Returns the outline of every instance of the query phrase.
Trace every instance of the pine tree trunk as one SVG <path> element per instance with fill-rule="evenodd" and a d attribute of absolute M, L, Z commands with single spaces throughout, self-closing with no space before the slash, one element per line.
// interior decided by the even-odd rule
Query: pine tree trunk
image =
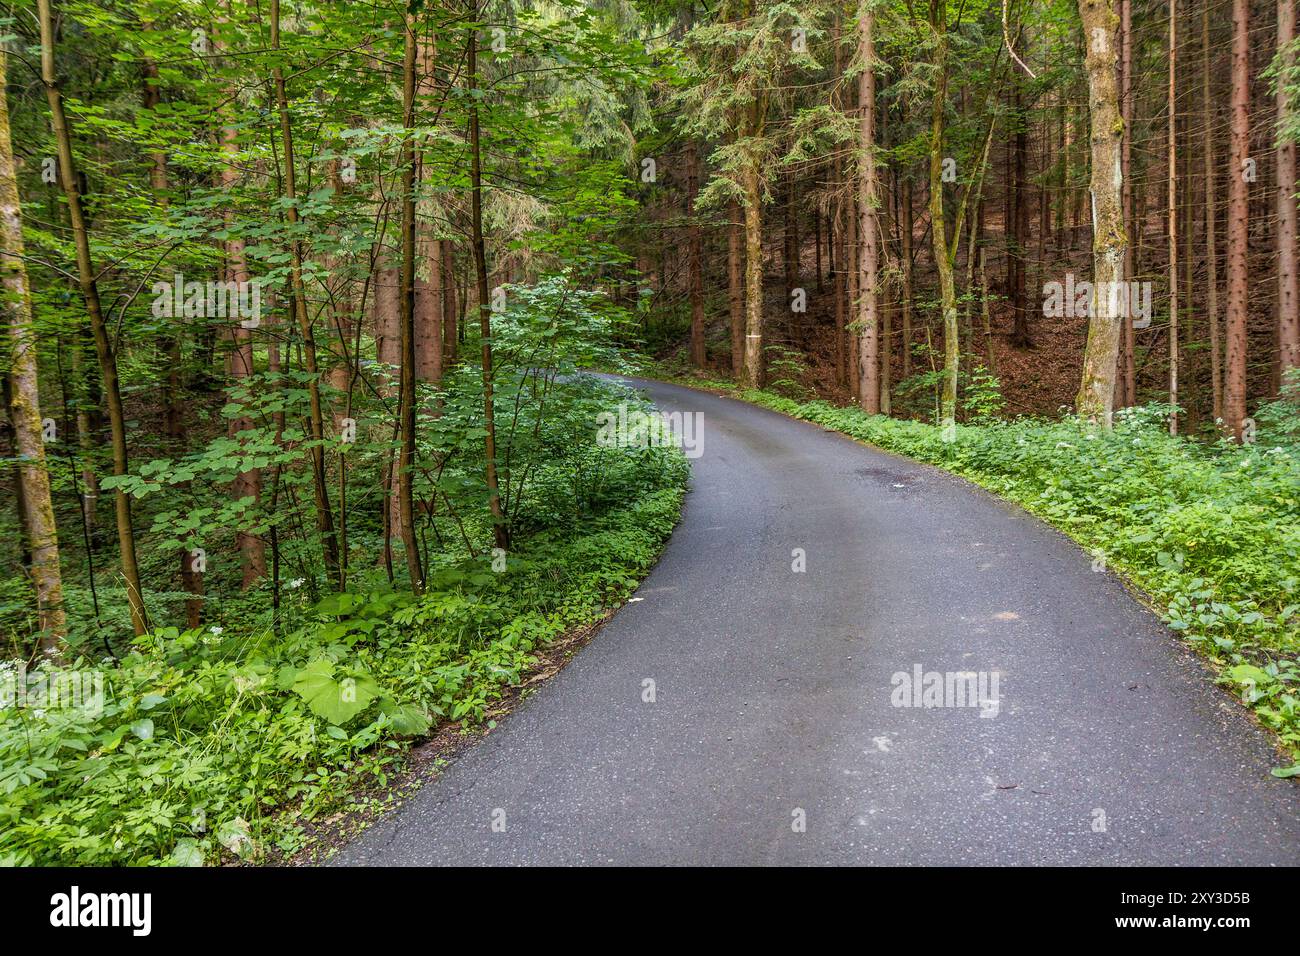
<path fill-rule="evenodd" d="M 861 152 L 858 174 L 860 297 L 857 311 L 859 364 L 858 397 L 861 409 L 871 415 L 880 412 L 878 275 L 879 251 L 878 195 L 875 132 L 876 96 L 873 29 L 873 13 L 870 7 L 871 0 L 864 0 L 858 16 L 859 41 L 858 53 L 862 66 L 858 79 L 859 145 Z"/>
<path fill-rule="evenodd" d="M 1211 68 L 1209 13 L 1208 4 L 1202 8 L 1201 30 L 1202 34 L 1202 117 L 1204 128 L 1203 181 L 1206 192 L 1206 201 L 1204 205 L 1207 271 L 1207 324 L 1210 346 L 1213 416 L 1217 420 L 1223 419 L 1224 407 L 1220 322 L 1218 298 L 1218 255 L 1216 239 L 1217 215 L 1217 169 L 1214 144 L 1214 113 L 1211 102 L 1210 73 Z"/>
<path fill-rule="evenodd" d="M 1114 310 L 1117 298 L 1097 291 L 1117 287 L 1125 279 L 1123 270 L 1127 244 L 1122 207 L 1122 155 L 1123 125 L 1120 116 L 1115 39 L 1118 22 L 1113 0 L 1080 0 L 1079 9 L 1087 51 L 1085 63 L 1088 72 L 1093 223 L 1093 287 L 1088 336 L 1077 403 L 1078 416 L 1089 423 L 1111 428 L 1121 324 Z"/>
<path fill-rule="evenodd" d="M 1279 136 L 1276 145 L 1276 181 L 1279 302 L 1278 311 L 1279 363 L 1282 371 L 1300 367 L 1300 264 L 1297 260 L 1297 144 L 1291 136 Z M 1296 8 L 1295 0 L 1277 0 L 1277 42 L 1282 76 L 1287 78 L 1295 63 Z M 1292 101 L 1290 83 L 1278 81 L 1276 95 L 1278 122 L 1280 126 L 1294 122 L 1296 106 Z"/>
<path fill-rule="evenodd" d="M 905 179 L 901 204 L 902 208 L 902 219 L 900 228 L 902 269 L 902 324 L 903 380 L 910 378 L 912 373 L 912 355 L 911 351 L 913 318 L 913 241 L 914 219 L 912 183 L 910 176 Z"/>
<path fill-rule="evenodd" d="M 1122 85 L 1119 91 L 1119 115 L 1125 126 L 1121 153 L 1122 203 L 1126 234 L 1134 225 L 1134 191 L 1132 187 L 1132 125 L 1134 121 L 1134 19 L 1132 15 L 1132 0 L 1119 0 L 1119 29 L 1121 33 L 1119 56 Z M 1126 310 L 1122 320 L 1123 326 L 1119 351 L 1122 357 L 1118 375 L 1119 385 L 1119 407 L 1126 408 L 1136 405 L 1138 398 L 1136 391 L 1136 372 L 1138 368 L 1132 310 Z M 1131 242 L 1125 244 L 1125 281 L 1135 277 L 1134 249 Z"/>
<path fill-rule="evenodd" d="M 745 237 L 745 280 L 746 308 L 744 360 L 741 383 L 749 387 L 760 387 L 763 383 L 763 337 L 762 333 L 763 289 L 761 194 L 758 169 L 755 160 L 748 160 L 743 173 Z"/>
<path fill-rule="evenodd" d="M 745 329 L 742 253 L 741 214 L 739 205 L 733 200 L 728 206 L 727 240 L 728 244 L 728 289 L 732 374 L 733 378 L 738 381 L 742 379 L 744 372 L 744 355 Z"/>
<path fill-rule="evenodd" d="M 456 277 L 453 242 L 449 239 L 444 239 L 437 242 L 437 253 L 440 257 L 441 263 L 439 274 L 441 282 L 441 299 L 443 342 L 443 354 L 442 359 L 444 368 L 450 368 L 458 362 L 459 334 L 459 319 L 456 289 Z"/>
<path fill-rule="evenodd" d="M 40 633 L 37 646 L 46 659 L 61 658 L 66 627 L 57 534 L 42 432 L 36 336 L 32 326 L 32 308 L 24 255 L 20 204 L 11 138 L 6 89 L 7 72 L 6 51 L 0 46 L 0 251 L 0 279 L 4 292 L 3 307 L 8 344 L 8 415 L 13 428 L 18 470 L 20 515 L 26 536 L 28 568 L 36 595 Z"/>
<path fill-rule="evenodd" d="M 1013 72 L 1015 118 L 1018 125 L 1014 134 L 1013 171 L 1014 185 L 1010 250 L 1011 261 L 1009 294 L 1013 317 L 1012 344 L 1023 349 L 1032 345 L 1028 319 L 1025 251 L 1029 240 L 1028 171 L 1028 143 L 1027 120 L 1024 108 L 1023 82 L 1018 67 Z"/>
<path fill-rule="evenodd" d="M 86 306 L 101 371 L 109 418 L 114 476 L 125 476 L 129 472 L 124 413 L 119 386 L 117 363 L 101 304 L 95 271 L 91 259 L 88 233 L 82 210 L 78 174 L 73 161 L 72 134 L 65 117 L 62 97 L 54 65 L 55 40 L 50 0 L 37 0 L 41 40 L 41 74 L 50 108 L 52 125 L 57 145 L 59 174 L 67 203 L 76 253 L 79 283 Z M 147 621 L 138 570 L 129 496 L 119 487 L 114 493 L 121 571 L 126 589 L 133 630 L 137 636 L 147 631 Z"/>
<path fill-rule="evenodd" d="M 699 173 L 698 153 L 695 141 L 691 138 L 686 145 L 688 236 L 688 282 L 691 311 L 690 355 L 692 364 L 701 369 L 706 365 L 704 300 L 702 271 L 703 267 L 703 257 L 700 226 L 696 217 L 695 203 L 698 191 Z"/>
<path fill-rule="evenodd" d="M 444 336 L 442 261 L 438 242 L 432 238 L 432 214 L 416 216 L 416 255 L 414 327 L 416 380 L 424 382 L 441 382 L 444 362 L 443 348 Z M 422 30 L 416 39 L 415 104 L 413 114 L 437 115 L 433 101 L 437 91 L 434 75 L 437 39 L 428 31 Z M 417 182 L 423 184 L 427 175 L 422 150 L 417 151 Z"/>
<path fill-rule="evenodd" d="M 1178 337 L 1179 333 L 1178 268 L 1178 241 L 1176 100 L 1177 0 L 1169 0 L 1168 52 L 1167 139 L 1167 221 L 1168 243 L 1169 307 L 1168 353 L 1169 359 L 1169 433 L 1176 436 L 1178 429 Z"/>
<path fill-rule="evenodd" d="M 931 0 L 930 22 L 937 36 L 936 64 L 938 71 L 933 94 L 930 139 L 929 201 L 933 253 L 939 275 L 941 308 L 944 334 L 944 367 L 940 408 L 940 419 L 946 440 L 954 434 L 956 413 L 959 361 L 959 330 L 952 254 L 947 241 L 942 178 L 944 122 L 944 113 L 948 82 L 948 41 L 944 0 Z"/>
<path fill-rule="evenodd" d="M 1232 0 L 1233 26 L 1230 105 L 1231 117 L 1228 208 L 1227 215 L 1227 266 L 1225 423 L 1238 441 L 1242 440 L 1246 417 L 1246 372 L 1247 350 L 1249 188 L 1244 171 L 1250 155 L 1249 97 L 1250 89 L 1249 22 L 1250 0 Z"/>

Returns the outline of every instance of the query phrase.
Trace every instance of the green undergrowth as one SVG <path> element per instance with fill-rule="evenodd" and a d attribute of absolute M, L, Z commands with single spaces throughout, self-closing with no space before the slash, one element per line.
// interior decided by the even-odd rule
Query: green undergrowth
<path fill-rule="evenodd" d="M 540 469 L 528 498 L 533 531 L 507 556 L 485 552 L 438 565 L 421 597 L 390 589 L 378 572 L 344 592 L 312 603 L 303 595 L 284 616 L 293 626 L 254 632 L 217 626 L 185 631 L 167 627 L 138 639 L 119 662 L 81 659 L 61 674 L 102 690 L 102 705 L 0 708 L 0 864 L 193 865 L 235 857 L 256 862 L 272 850 L 291 854 L 302 846 L 302 822 L 336 810 L 358 787 L 387 783 L 400 768 L 408 745 L 444 721 L 482 722 L 490 705 L 528 672 L 538 649 L 565 632 L 591 624 L 621 602 L 656 560 L 678 517 L 689 466 L 678 450 L 587 447 Z"/>
<path fill-rule="evenodd" d="M 1063 532 L 1093 554 L 1094 568 L 1115 570 L 1142 592 L 1170 627 L 1212 662 L 1215 673 L 1277 736 L 1294 765 L 1273 771 L 1278 776 L 1300 775 L 1300 770 L 1300 639 L 1300 417 L 1294 386 L 1283 400 L 1259 409 L 1255 444 L 1205 443 L 1168 435 L 1163 408 L 1156 406 L 1125 411 L 1111 432 L 1089 431 L 1076 419 L 987 419 L 959 426 L 950 442 L 934 424 L 875 415 L 821 401 L 799 401 L 760 390 L 740 390 L 730 383 L 678 378 L 681 383 L 722 390 L 746 401 L 831 429 L 885 450 L 943 468 L 1018 504 Z"/>

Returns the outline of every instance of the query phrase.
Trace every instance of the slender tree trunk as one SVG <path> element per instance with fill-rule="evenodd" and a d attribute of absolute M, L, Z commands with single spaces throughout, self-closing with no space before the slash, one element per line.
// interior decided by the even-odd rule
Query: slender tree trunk
<path fill-rule="evenodd" d="M 284 170 L 283 185 L 287 221 L 290 232 L 291 282 L 292 306 L 297 318 L 302 341 L 303 361 L 308 377 L 309 412 L 312 447 L 313 482 L 318 530 L 321 536 L 326 573 L 338 583 L 340 566 L 335 531 L 326 478 L 323 417 L 314 331 L 309 314 L 304 280 L 301 244 L 295 233 L 300 218 L 297 207 L 294 146 L 283 67 L 277 62 L 272 71 L 281 134 Z M 280 51 L 280 0 L 270 0 L 270 42 L 273 50 Z"/>
<path fill-rule="evenodd" d="M 858 402 L 860 393 L 860 349 L 857 329 L 862 291 L 860 259 L 860 216 L 856 199 L 856 189 L 852 188 L 852 178 L 844 183 L 848 194 L 846 201 L 846 246 L 844 258 L 845 263 L 847 304 L 846 315 L 849 323 L 846 344 L 849 392 L 852 399 Z"/>
<path fill-rule="evenodd" d="M 732 377 L 738 381 L 742 379 L 744 372 L 744 353 L 745 333 L 744 298 L 742 274 L 742 238 L 741 214 L 739 205 L 733 200 L 728 207 L 727 239 L 728 243 L 728 290 L 732 371 Z"/>
<path fill-rule="evenodd" d="M 878 187 L 877 183 L 875 113 L 876 107 L 875 62 L 871 0 L 863 0 L 858 17 L 859 40 L 858 51 L 862 66 L 858 79 L 859 145 L 861 152 L 858 171 L 858 189 L 860 248 L 859 262 L 861 294 L 857 312 L 859 363 L 859 404 L 867 414 L 879 414 L 880 408 L 879 303 L 877 285 L 879 257 Z"/>
<path fill-rule="evenodd" d="M 705 325 L 703 279 L 703 257 L 700 226 L 698 222 L 695 205 L 698 191 L 699 172 L 698 151 L 695 141 L 691 138 L 686 145 L 688 234 L 688 282 L 691 307 L 691 322 L 690 355 L 692 364 L 701 369 L 706 365 L 705 342 Z"/>
<path fill-rule="evenodd" d="M 1250 84 L 1249 0 L 1232 0 L 1233 29 L 1230 102 L 1231 118 L 1228 209 L 1227 214 L 1227 269 L 1225 423 L 1237 440 L 1242 442 L 1246 416 L 1246 388 L 1248 281 L 1249 185 L 1244 175 L 1250 153 L 1249 90 Z"/>
<path fill-rule="evenodd" d="M 417 381 L 441 382 L 444 362 L 443 348 L 444 332 L 442 261 L 438 242 L 433 238 L 432 215 L 416 215 L 415 253 L 417 266 L 414 278 L 415 297 L 414 314 L 415 371 Z M 416 39 L 415 98 L 412 115 L 421 114 L 436 115 L 435 96 L 438 92 L 435 79 L 436 36 L 422 28 Z M 423 147 L 416 150 L 416 184 L 425 182 L 426 170 Z"/>
<path fill-rule="evenodd" d="M 902 324 L 903 380 L 910 378 L 912 373 L 912 356 L 911 351 L 913 316 L 913 243 L 914 219 L 912 181 L 909 177 L 904 179 L 904 185 L 902 199 L 901 245 L 902 273 Z"/>
<path fill-rule="evenodd" d="M 1169 373 L 1169 433 L 1176 436 L 1178 429 L 1178 323 L 1179 319 L 1178 282 L 1178 242 L 1176 100 L 1177 6 L 1177 0 L 1169 0 L 1167 115 L 1167 211 L 1169 298 L 1169 331 L 1168 335 Z"/>
<path fill-rule="evenodd" d="M 13 430 L 18 472 L 20 513 L 26 536 L 29 570 L 36 595 L 40 633 L 37 646 L 45 658 L 60 659 L 66 630 L 57 533 L 44 447 L 39 385 L 36 336 L 32 326 L 32 312 L 21 226 L 21 210 L 11 138 L 6 90 L 7 66 L 5 49 L 0 46 L 0 280 L 5 294 L 0 306 L 6 314 L 8 345 L 8 414 Z"/>
<path fill-rule="evenodd" d="M 944 366 L 940 412 L 941 424 L 946 437 L 952 435 L 955 425 L 959 363 L 959 330 L 952 254 L 947 240 L 942 179 L 944 118 L 949 66 L 945 0 L 930 0 L 930 22 L 937 36 L 936 63 L 938 71 L 933 95 L 930 140 L 929 203 L 933 252 L 939 275 L 940 297 L 944 334 Z"/>
<path fill-rule="evenodd" d="M 51 112 L 51 121 L 57 145 L 59 173 L 68 207 L 75 248 L 80 287 L 84 298 L 99 361 L 108 411 L 115 476 L 125 476 L 129 471 L 124 415 L 119 386 L 117 364 L 101 303 L 89 246 L 89 238 L 82 209 L 78 175 L 72 155 L 72 133 L 67 123 L 54 63 L 55 41 L 50 0 L 37 0 L 41 40 L 41 74 Z M 114 493 L 121 568 L 134 632 L 140 636 L 148 628 L 138 571 L 129 497 L 120 487 Z"/>
<path fill-rule="evenodd" d="M 844 240 L 845 229 L 843 199 L 838 197 L 834 201 L 834 216 L 831 231 L 831 274 L 833 286 L 834 330 L 835 337 L 834 348 L 836 383 L 841 386 L 847 385 L 846 319 L 847 279 L 843 269 L 844 257 L 842 245 L 837 256 L 834 251 Z M 833 181 L 838 189 L 841 178 L 841 165 L 837 155 L 834 164 Z"/>
<path fill-rule="evenodd" d="M 1300 367 L 1300 266 L 1297 245 L 1297 144 L 1290 135 L 1277 137 L 1276 148 L 1276 178 L 1279 303 L 1278 310 L 1279 364 L 1281 371 Z M 1296 8 L 1295 0 L 1277 0 L 1277 45 L 1281 61 L 1281 76 L 1287 79 L 1295 64 Z M 1278 79 L 1276 95 L 1278 125 L 1285 126 L 1294 122 L 1296 107 L 1292 100 L 1291 84 Z"/>
<path fill-rule="evenodd" d="M 164 366 L 161 377 L 164 382 L 164 430 L 173 450 L 182 449 L 185 434 L 182 391 L 181 337 L 170 329 L 160 338 L 158 352 Z M 185 601 L 186 628 L 197 628 L 201 622 L 204 590 L 202 572 L 195 569 L 193 556 L 187 548 L 179 552 L 180 576 L 183 590 L 195 596 Z M 150 152 L 149 180 L 154 200 L 164 214 L 169 207 L 167 154 L 159 149 Z M 147 57 L 142 64 L 143 83 L 141 93 L 142 106 L 149 111 L 157 110 L 160 100 L 160 76 L 157 64 Z M 186 480 L 177 486 L 177 490 L 188 495 L 192 484 Z M 151 31 L 154 25 L 146 23 L 143 28 Z"/>
<path fill-rule="evenodd" d="M 451 239 L 442 239 L 437 244 L 437 253 L 442 261 L 440 270 L 443 325 L 443 363 L 444 369 L 450 368 L 458 362 L 459 340 L 459 318 L 457 296 L 454 245 Z"/>
<path fill-rule="evenodd" d="M 1008 294 L 1011 301 L 1013 317 L 1012 343 L 1018 347 L 1028 347 L 1032 345 L 1028 319 L 1025 251 L 1029 241 L 1028 168 L 1028 123 L 1024 108 L 1023 82 L 1018 67 L 1014 72 L 1014 114 L 1018 125 L 1014 134 L 1013 172 L 1014 184 L 1010 252 L 1012 259 Z"/>
<path fill-rule="evenodd" d="M 761 387 L 763 380 L 763 337 L 762 333 L 763 283 L 761 195 L 757 160 L 748 159 L 743 174 L 746 263 L 745 273 L 746 309 L 744 363 L 741 380 L 748 387 Z"/>
<path fill-rule="evenodd" d="M 1088 72 L 1093 223 L 1093 290 L 1081 385 L 1076 402 L 1078 414 L 1086 422 L 1111 428 L 1121 324 L 1116 314 L 1117 296 L 1105 294 L 1106 290 L 1118 290 L 1125 277 L 1123 269 L 1127 244 L 1122 207 L 1122 155 L 1123 125 L 1120 117 L 1117 68 L 1115 0 L 1080 0 L 1079 7 L 1087 51 L 1085 63 Z"/>
<path fill-rule="evenodd" d="M 400 349 L 399 399 L 398 406 L 400 443 L 397 470 L 399 532 L 403 543 L 411 586 L 416 595 L 422 592 L 423 577 L 414 525 L 414 510 L 412 486 L 415 454 L 416 330 L 415 318 L 416 304 L 416 153 L 414 139 L 416 93 L 417 25 L 415 14 L 408 12 L 404 19 L 402 182 L 402 253 L 399 333 Z"/>
<path fill-rule="evenodd" d="M 473 27 L 469 32 L 466 76 L 470 101 L 469 120 L 471 171 L 471 236 L 476 276 L 480 325 L 482 377 L 484 397 L 484 413 L 486 480 L 496 546 L 504 550 L 509 549 L 510 535 L 500 498 L 496 457 L 496 435 L 494 413 L 491 313 L 486 264 L 486 256 L 482 222 L 482 182 L 479 109 L 477 104 L 478 76 L 477 57 L 478 29 Z M 472 0 L 473 17 L 478 18 L 478 0 Z"/>
<path fill-rule="evenodd" d="M 1132 147 L 1133 101 L 1133 75 L 1132 0 L 1120 0 L 1121 20 L 1121 116 L 1124 130 L 1122 148 L 1122 214 L 1126 233 L 1133 228 Z M 1126 310 L 1122 320 L 1123 325 L 1121 347 L 1122 362 L 1119 377 L 1120 407 L 1131 407 L 1136 403 L 1135 382 L 1135 334 L 1132 310 Z M 1124 274 L 1126 281 L 1131 281 L 1135 275 L 1135 262 L 1131 243 L 1126 243 L 1125 251 Z"/>
<path fill-rule="evenodd" d="M 1211 102 L 1210 71 L 1211 66 L 1209 12 L 1208 3 L 1202 9 L 1201 27 L 1202 37 L 1202 115 L 1204 127 L 1203 180 L 1207 199 L 1204 205 L 1207 267 L 1207 327 L 1210 341 L 1213 417 L 1220 421 L 1224 414 L 1220 320 L 1218 300 L 1218 255 L 1216 239 L 1217 215 L 1217 167 L 1214 143 L 1214 113 Z"/>
<path fill-rule="evenodd" d="M 236 384 L 255 375 L 252 331 L 235 321 L 231 326 L 232 345 L 227 360 L 228 374 Z M 259 534 L 238 529 L 236 536 L 242 564 L 242 587 L 246 589 L 266 575 L 265 543 Z M 225 281 L 243 283 L 250 280 L 243 239 L 235 235 L 235 216 L 233 207 L 227 206 L 223 213 L 226 230 L 233 236 L 224 241 Z M 238 179 L 239 151 L 236 127 L 230 122 L 224 122 L 221 131 L 221 147 L 224 160 L 220 172 L 220 183 L 228 193 L 233 191 Z M 255 504 L 261 500 L 261 470 L 253 468 L 236 476 L 231 486 L 231 498 L 237 501 L 251 498 Z M 227 435 L 236 441 L 240 432 L 255 428 L 255 423 L 249 415 L 242 415 L 229 421 Z M 234 101 L 236 91 L 230 90 L 227 95 Z M 228 10 L 228 0 L 222 10 Z"/>
<path fill-rule="evenodd" d="M 990 374 L 997 375 L 996 357 L 993 345 L 989 300 L 989 291 L 987 277 L 985 249 L 982 245 L 978 251 L 979 263 L 980 299 L 986 359 Z"/>

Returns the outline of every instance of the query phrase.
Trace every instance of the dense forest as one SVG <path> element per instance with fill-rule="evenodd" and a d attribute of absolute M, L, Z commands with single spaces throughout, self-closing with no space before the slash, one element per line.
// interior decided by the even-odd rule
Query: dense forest
<path fill-rule="evenodd" d="M 635 373 L 728 392 L 967 476 L 1055 524 L 1136 585 L 1276 737 L 1285 765 L 1300 753 L 1300 411 L 1300 271 L 1297 215 L 1300 72 L 1294 0 L 810 0 L 569 0 L 378 3 L 259 0 L 17 0 L 0 16 L 0 248 L 4 285 L 0 643 L 10 685 L 95 697 L 95 707 L 4 710 L 0 730 L 0 859 L 12 863 L 194 863 L 291 857 L 305 845 L 303 824 L 401 770 L 407 745 L 446 725 L 481 726 L 535 673 L 548 645 L 608 618 L 653 564 L 678 519 L 690 469 L 680 449 L 648 440 L 602 442 L 597 422 L 612 409 L 650 412 L 646 397 L 606 373 Z"/>

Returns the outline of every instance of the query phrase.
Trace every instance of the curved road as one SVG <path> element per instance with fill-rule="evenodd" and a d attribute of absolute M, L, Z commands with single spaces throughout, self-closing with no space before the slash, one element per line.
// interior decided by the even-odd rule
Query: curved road
<path fill-rule="evenodd" d="M 1300 861 L 1300 790 L 1267 773 L 1279 760 L 1243 709 L 1208 681 L 1201 665 L 1110 574 L 1092 572 L 1090 556 L 1049 527 L 957 478 L 753 406 L 669 385 L 645 383 L 660 409 L 703 413 L 703 445 L 682 519 L 660 561 L 634 597 L 572 663 L 441 775 L 341 852 L 335 862 L 355 864 L 1291 864 Z M 984 675 L 983 700 L 961 700 L 964 678 L 953 676 L 942 707 L 893 706 L 917 666 L 924 673 Z M 806 571 L 792 571 L 793 549 L 804 549 Z M 645 680 L 654 680 L 654 702 L 643 702 Z"/>

